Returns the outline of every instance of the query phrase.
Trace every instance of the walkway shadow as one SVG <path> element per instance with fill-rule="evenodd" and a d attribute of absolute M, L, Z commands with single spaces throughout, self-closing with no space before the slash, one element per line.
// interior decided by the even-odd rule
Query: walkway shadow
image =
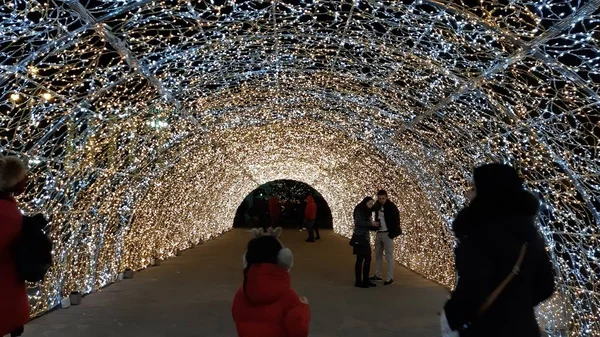
<path fill-rule="evenodd" d="M 119 282 L 84 298 L 82 305 L 63 310 L 59 309 L 33 321 L 26 328 L 26 337 L 195 337 L 199 336 L 236 337 L 235 326 L 231 318 L 232 297 L 242 281 L 242 256 L 250 236 L 246 229 L 236 229 L 214 240 L 184 252 L 182 256 L 165 261 L 159 266 L 137 273 L 134 279 Z M 328 231 L 322 231 L 322 241 L 311 244 L 304 243 L 306 233 L 287 229 L 282 235 L 283 242 L 295 253 L 295 265 L 291 272 L 293 284 L 298 293 L 309 298 L 313 315 L 311 337 L 386 337 L 390 336 L 417 337 L 439 337 L 439 318 L 437 314 L 447 297 L 446 290 L 401 267 L 396 268 L 395 284 L 369 289 L 353 288 L 353 274 L 354 258 L 347 240 Z"/>

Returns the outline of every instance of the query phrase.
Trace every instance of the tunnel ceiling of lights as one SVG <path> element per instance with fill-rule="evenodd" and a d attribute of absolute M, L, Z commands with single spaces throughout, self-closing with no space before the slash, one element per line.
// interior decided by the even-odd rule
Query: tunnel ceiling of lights
<path fill-rule="evenodd" d="M 454 282 L 450 221 L 466 200 L 463 195 L 473 166 L 493 160 L 514 164 L 526 178 L 529 188 L 541 194 L 544 205 L 539 225 L 548 242 L 560 284 L 557 297 L 538 308 L 544 328 L 569 331 L 571 336 L 600 336 L 600 216 L 599 141 L 600 133 L 600 0 L 488 0 L 352 1 L 348 0 L 246 1 L 153 1 L 139 0 L 53 1 L 17 0 L 0 4 L 0 152 L 28 157 L 33 179 L 21 203 L 26 212 L 42 211 L 52 218 L 50 232 L 55 241 L 56 264 L 44 284 L 31 284 L 32 315 L 39 315 L 58 304 L 61 297 L 75 290 L 89 293 L 114 281 L 125 268 L 144 269 L 154 258 L 163 258 L 229 230 L 238 204 L 258 185 L 281 178 L 303 181 L 320 191 L 332 208 L 335 232 L 348 236 L 353 226 L 349 214 L 355 203 L 378 188 L 387 188 L 402 210 L 405 234 L 398 242 L 397 259 L 419 273 L 450 288 Z"/>

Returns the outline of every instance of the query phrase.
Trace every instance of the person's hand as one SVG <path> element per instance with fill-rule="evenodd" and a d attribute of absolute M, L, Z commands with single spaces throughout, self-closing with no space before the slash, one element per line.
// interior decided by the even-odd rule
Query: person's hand
<path fill-rule="evenodd" d="M 381 226 L 379 222 L 374 222 L 370 225 L 373 227 L 380 227 Z"/>
<path fill-rule="evenodd" d="M 309 305 L 309 301 L 308 301 L 307 297 L 303 296 L 301 298 L 300 296 L 300 301 L 305 304 L 308 305 Z"/>

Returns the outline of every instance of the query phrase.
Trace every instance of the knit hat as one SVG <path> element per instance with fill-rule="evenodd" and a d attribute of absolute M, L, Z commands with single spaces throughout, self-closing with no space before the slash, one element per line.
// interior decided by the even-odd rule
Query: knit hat
<path fill-rule="evenodd" d="M 5 192 L 9 192 L 13 188 L 27 176 L 27 166 L 20 158 L 12 156 L 8 156 L 0 158 L 0 191 Z"/>
<path fill-rule="evenodd" d="M 253 239 L 248 244 L 247 251 L 243 257 L 243 265 L 246 270 L 251 264 L 268 263 L 277 265 L 288 271 L 293 267 L 293 254 L 289 248 L 285 248 L 283 244 L 279 239 L 282 229 L 279 227 L 274 230 L 270 229 L 266 232 L 261 228 L 252 230 Z"/>

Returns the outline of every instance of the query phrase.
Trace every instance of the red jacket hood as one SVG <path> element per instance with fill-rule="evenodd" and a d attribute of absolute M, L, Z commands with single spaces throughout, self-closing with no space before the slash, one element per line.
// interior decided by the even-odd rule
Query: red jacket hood
<path fill-rule="evenodd" d="M 251 265 L 246 276 L 245 293 L 248 299 L 248 301 L 257 304 L 267 304 L 276 302 L 288 293 L 291 288 L 291 283 L 289 273 L 284 269 L 276 265 L 269 263 Z"/>

